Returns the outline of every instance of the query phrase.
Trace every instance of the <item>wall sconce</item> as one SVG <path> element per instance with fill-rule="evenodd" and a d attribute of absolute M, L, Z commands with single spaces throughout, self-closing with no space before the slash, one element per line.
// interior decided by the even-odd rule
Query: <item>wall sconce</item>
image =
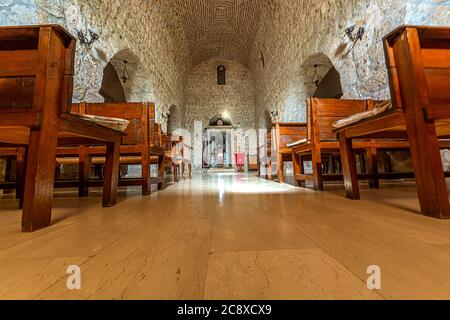
<path fill-rule="evenodd" d="M 279 115 L 279 111 L 277 110 L 273 111 L 270 112 L 272 117 L 273 122 L 276 122 L 278 119 Z"/>
<path fill-rule="evenodd" d="M 162 117 L 165 121 L 168 121 L 170 118 L 170 113 L 164 113 L 163 112 Z"/>
<path fill-rule="evenodd" d="M 124 60 L 123 63 L 124 63 L 123 74 L 121 77 L 122 82 L 125 84 L 126 84 L 129 79 L 128 70 L 127 65 L 128 67 L 128 61 Z"/>
<path fill-rule="evenodd" d="M 364 25 L 360 25 L 359 28 L 356 24 L 350 27 L 345 30 L 345 34 L 351 41 L 355 43 L 360 40 L 362 40 L 363 37 L 365 33 L 365 29 Z"/>
<path fill-rule="evenodd" d="M 77 36 L 81 44 L 88 46 L 92 45 L 93 43 L 99 39 L 99 38 L 98 34 L 97 34 L 91 30 L 89 30 L 89 39 L 87 35 L 86 35 L 80 30 L 81 31 L 77 31 Z"/>
<path fill-rule="evenodd" d="M 316 85 L 316 87 L 320 87 L 319 86 L 321 82 L 321 80 L 318 73 L 318 70 L 317 70 L 320 65 L 316 64 L 315 63 L 314 68 L 315 70 L 313 78 L 312 83 Z"/>
<path fill-rule="evenodd" d="M 365 33 L 365 28 L 362 22 L 359 23 L 354 25 L 350 27 L 345 30 L 345 36 L 348 37 L 353 44 L 346 54 L 347 55 L 351 52 L 352 52 L 356 45 L 358 41 L 362 40 L 363 37 Z"/>

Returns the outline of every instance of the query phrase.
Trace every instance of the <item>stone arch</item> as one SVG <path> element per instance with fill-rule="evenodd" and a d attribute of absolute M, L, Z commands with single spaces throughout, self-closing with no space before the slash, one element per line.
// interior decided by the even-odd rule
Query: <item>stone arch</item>
<path fill-rule="evenodd" d="M 306 99 L 309 97 L 332 98 L 342 98 L 342 87 L 339 73 L 336 69 L 330 58 L 326 55 L 322 53 L 317 53 L 308 57 L 301 65 L 299 69 L 295 74 L 290 84 L 281 119 L 286 122 L 306 121 Z M 321 80 L 316 84 L 314 80 Z"/>
<path fill-rule="evenodd" d="M 209 122 L 209 126 L 233 126 L 231 118 L 228 115 L 224 114 L 216 114 L 211 118 Z M 222 123 L 222 125 L 219 124 Z"/>
<path fill-rule="evenodd" d="M 134 53 L 127 49 L 118 52 L 110 59 L 103 71 L 102 85 L 100 89 L 100 94 L 104 97 L 105 101 L 119 102 L 144 101 L 139 97 L 143 91 L 141 87 L 146 85 L 140 81 L 140 71 L 142 68 L 140 60 Z"/>
<path fill-rule="evenodd" d="M 263 126 L 261 127 L 269 129 L 273 127 L 272 126 L 273 121 L 272 116 L 270 112 L 271 111 L 266 110 L 264 111 Z"/>
<path fill-rule="evenodd" d="M 102 85 L 99 92 L 102 97 L 104 98 L 105 102 L 126 102 L 126 99 L 122 81 L 119 77 L 116 70 L 113 65 L 109 62 L 103 71 Z"/>
<path fill-rule="evenodd" d="M 173 133 L 175 131 L 182 128 L 182 112 L 181 108 L 176 105 L 171 105 L 169 109 L 169 113 L 167 123 L 167 127 L 168 131 Z"/>
<path fill-rule="evenodd" d="M 312 97 L 323 98 L 329 98 L 340 99 L 343 95 L 342 86 L 339 73 L 334 66 L 326 73 L 326 74 L 317 87 Z"/>

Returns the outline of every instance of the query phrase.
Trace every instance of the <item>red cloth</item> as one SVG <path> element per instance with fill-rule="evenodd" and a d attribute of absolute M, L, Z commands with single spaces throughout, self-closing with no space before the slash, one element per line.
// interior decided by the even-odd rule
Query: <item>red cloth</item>
<path fill-rule="evenodd" d="M 236 165 L 245 165 L 245 153 L 241 152 L 237 152 L 235 153 Z"/>

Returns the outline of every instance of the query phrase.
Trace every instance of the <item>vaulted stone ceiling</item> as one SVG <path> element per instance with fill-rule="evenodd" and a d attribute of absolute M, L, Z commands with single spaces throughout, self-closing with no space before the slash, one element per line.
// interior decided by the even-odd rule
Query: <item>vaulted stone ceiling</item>
<path fill-rule="evenodd" d="M 260 15 L 261 14 L 260 5 L 261 0 L 176 0 L 177 6 L 177 10 L 182 21 L 190 47 L 191 61 L 194 66 L 201 62 L 209 59 L 215 57 L 237 61 L 243 65 L 247 65 L 248 61 L 258 28 Z"/>

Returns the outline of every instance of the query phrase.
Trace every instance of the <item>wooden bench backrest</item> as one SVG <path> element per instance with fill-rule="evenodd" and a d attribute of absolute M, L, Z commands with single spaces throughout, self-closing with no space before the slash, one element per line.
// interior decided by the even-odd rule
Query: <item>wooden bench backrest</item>
<path fill-rule="evenodd" d="M 398 109 L 405 111 L 404 107 L 421 108 L 429 119 L 450 118 L 450 27 L 423 27 L 405 26 L 397 29 L 384 38 L 384 42 L 386 61 L 389 75 L 391 92 L 394 104 Z M 406 92 L 415 92 L 414 101 L 406 101 Z"/>
<path fill-rule="evenodd" d="M 277 140 L 276 138 L 276 149 L 285 148 L 289 144 L 293 143 L 306 138 L 307 134 L 307 123 L 276 123 L 275 126 Z"/>
<path fill-rule="evenodd" d="M 163 136 L 162 129 L 160 124 L 156 123 L 154 127 L 154 129 L 153 136 L 151 140 L 156 147 L 163 148 Z"/>
<path fill-rule="evenodd" d="M 164 134 L 163 132 L 162 136 L 163 140 L 163 150 L 165 151 L 166 155 L 167 156 L 171 157 L 172 155 L 173 142 L 172 139 L 172 134 Z"/>
<path fill-rule="evenodd" d="M 307 125 L 307 137 L 310 142 L 331 141 L 335 141 L 337 140 L 335 132 L 333 134 L 334 127 L 331 125 L 337 121 L 358 113 L 368 110 L 369 106 L 368 100 L 356 100 L 334 99 L 330 99 L 308 98 L 307 103 L 308 122 Z"/>
<path fill-rule="evenodd" d="M 139 145 L 151 140 L 153 129 L 155 125 L 155 107 L 153 103 L 81 103 L 72 105 L 72 112 L 76 113 L 125 119 L 131 121 L 126 130 L 127 136 L 123 137 L 122 145 Z"/>
<path fill-rule="evenodd" d="M 74 67 L 74 59 L 76 40 L 66 31 L 62 27 L 54 25 L 47 25 L 43 26 L 11 27 L 0 27 L 0 114 L 32 112 L 39 113 L 58 114 L 62 112 L 69 112 L 72 95 Z M 53 111 L 55 105 L 60 107 Z"/>
<path fill-rule="evenodd" d="M 269 130 L 266 135 L 266 145 L 267 157 L 271 157 L 272 153 L 272 142 L 273 138 L 272 137 L 274 133 L 273 134 L 273 130 Z"/>
<path fill-rule="evenodd" d="M 173 140 L 172 148 L 175 149 L 176 156 L 181 158 L 184 159 L 185 151 L 184 153 L 185 147 L 185 145 L 183 136 L 176 136 L 172 135 L 172 142 Z"/>

